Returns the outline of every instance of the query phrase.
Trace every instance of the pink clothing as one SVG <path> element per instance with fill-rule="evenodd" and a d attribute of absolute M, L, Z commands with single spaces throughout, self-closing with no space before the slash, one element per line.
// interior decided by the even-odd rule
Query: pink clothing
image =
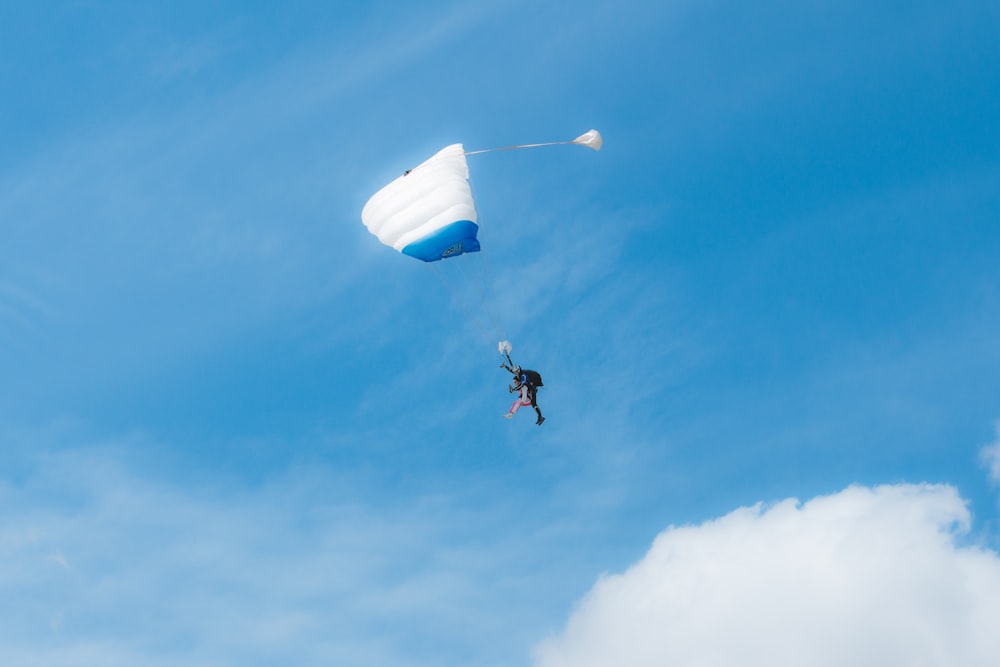
<path fill-rule="evenodd" d="M 521 406 L 531 406 L 531 401 L 528 395 L 528 390 L 527 385 L 521 385 L 519 388 L 519 398 L 515 400 L 512 404 L 508 414 L 512 415 L 516 413 Z"/>

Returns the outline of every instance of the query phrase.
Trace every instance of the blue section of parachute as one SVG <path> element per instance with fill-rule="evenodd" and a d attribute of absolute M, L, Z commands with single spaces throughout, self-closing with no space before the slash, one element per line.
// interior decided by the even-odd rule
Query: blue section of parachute
<path fill-rule="evenodd" d="M 461 220 L 450 224 L 425 237 L 406 246 L 402 249 L 402 253 L 426 262 L 431 262 L 480 250 L 480 245 L 477 239 L 478 227 L 476 223 L 466 220 Z"/>

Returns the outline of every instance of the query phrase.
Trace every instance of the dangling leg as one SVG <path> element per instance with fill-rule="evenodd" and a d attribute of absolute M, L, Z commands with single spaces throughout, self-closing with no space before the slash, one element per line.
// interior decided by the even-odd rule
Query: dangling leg
<path fill-rule="evenodd" d="M 511 418 L 518 411 L 520 407 L 531 405 L 531 401 L 528 397 L 526 386 L 521 386 L 519 393 L 519 397 L 513 402 L 507 415 L 504 415 L 505 418 Z"/>
<path fill-rule="evenodd" d="M 530 400 L 530 404 L 534 409 L 538 417 L 535 425 L 541 425 L 545 419 L 542 415 L 540 409 L 537 404 L 537 387 L 532 387 L 529 392 Z"/>

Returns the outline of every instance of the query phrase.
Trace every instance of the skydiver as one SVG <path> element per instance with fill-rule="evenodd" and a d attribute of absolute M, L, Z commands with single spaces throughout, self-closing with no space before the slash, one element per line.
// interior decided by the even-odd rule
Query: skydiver
<path fill-rule="evenodd" d="M 518 392 L 518 397 L 512 404 L 504 418 L 512 418 L 521 406 L 532 406 L 536 412 L 537 416 L 536 425 L 541 425 L 545 420 L 537 403 L 537 388 L 541 385 L 540 376 L 536 372 L 522 369 L 518 366 L 501 364 L 501 367 L 511 372 L 514 377 L 513 384 L 508 387 L 510 393 Z"/>

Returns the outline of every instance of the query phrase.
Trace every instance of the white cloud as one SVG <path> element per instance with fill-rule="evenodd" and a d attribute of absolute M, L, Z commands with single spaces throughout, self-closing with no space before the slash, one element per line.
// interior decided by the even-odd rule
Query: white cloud
<path fill-rule="evenodd" d="M 981 461 L 988 467 L 990 479 L 993 483 L 1000 483 L 1000 422 L 996 424 L 997 438 L 993 443 L 982 448 L 980 452 Z"/>
<path fill-rule="evenodd" d="M 741 509 L 699 526 L 671 527 L 660 535 L 644 558 L 622 575 L 602 577 L 571 616 L 563 633 L 537 646 L 534 663 L 539 667 L 714 665 L 813 665 L 1000 665 L 1000 647 L 995 624 L 1000 615 L 1000 558 L 993 552 L 958 544 L 956 539 L 969 529 L 969 511 L 953 487 L 901 485 L 851 489 L 801 504 L 793 500 Z"/>

